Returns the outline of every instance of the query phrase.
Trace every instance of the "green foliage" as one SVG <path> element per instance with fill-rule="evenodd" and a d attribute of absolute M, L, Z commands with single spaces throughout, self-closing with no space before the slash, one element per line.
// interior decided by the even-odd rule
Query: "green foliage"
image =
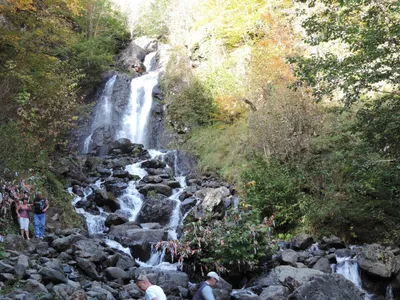
<path fill-rule="evenodd" d="M 360 96 L 371 91 L 385 92 L 381 86 L 383 82 L 389 84 L 394 92 L 399 89 L 400 75 L 396 70 L 400 68 L 398 55 L 400 51 L 399 34 L 400 8 L 398 1 L 394 0 L 372 0 L 342 1 L 320 0 L 309 2 L 309 7 L 312 12 L 303 23 L 306 33 L 306 42 L 313 46 L 320 46 L 326 43 L 335 43 L 340 42 L 344 45 L 337 52 L 329 51 L 321 55 L 313 55 L 309 57 L 298 57 L 292 60 L 297 64 L 297 74 L 300 79 L 312 86 L 316 100 L 321 100 L 324 96 L 331 97 L 338 88 L 344 95 L 344 100 L 347 105 L 359 100 Z M 309 9 L 302 12 L 309 14 Z M 318 9 L 312 9 L 318 5 Z"/>
<path fill-rule="evenodd" d="M 368 103 L 358 111 L 357 116 L 356 129 L 360 129 L 363 141 L 376 151 L 384 154 L 388 154 L 392 156 L 398 157 L 400 150 L 400 140 L 397 138 L 400 137 L 400 96 L 395 96 L 387 95 L 375 101 Z"/>
<path fill-rule="evenodd" d="M 238 185 L 242 182 L 241 174 L 248 167 L 249 161 L 252 157 L 252 148 L 248 141 L 248 135 L 249 131 L 246 122 L 238 122 L 230 126 L 211 126 L 199 128 L 193 131 L 191 135 L 183 147 L 187 150 L 199 157 L 199 168 L 204 171 L 210 171 L 215 172 L 222 177 Z"/>
<path fill-rule="evenodd" d="M 292 226 L 298 224 L 304 212 L 304 203 L 307 199 L 306 194 L 300 189 L 304 185 L 305 181 L 300 172 L 293 167 L 287 164 L 282 164 L 274 159 L 267 162 L 260 159 L 254 161 L 244 174 L 244 178 L 245 182 L 249 182 L 247 190 L 247 201 L 261 211 L 261 217 L 266 217 L 275 216 L 276 226 Z"/>
<path fill-rule="evenodd" d="M 40 144 L 34 137 L 29 134 L 21 135 L 18 126 L 14 123 L 10 122 L 4 125 L 0 125 L 0 170 L 10 170 L 13 172 L 19 172 L 26 171 L 31 168 L 41 168 L 46 164 L 47 160 L 46 152 L 41 149 Z"/>
<path fill-rule="evenodd" d="M 259 260 L 267 255 L 271 254 L 268 237 L 267 238 L 268 227 L 258 223 L 259 217 L 257 211 L 251 211 L 239 210 L 237 211 L 230 211 L 227 217 L 222 220 L 213 220 L 211 216 L 207 216 L 200 220 L 186 225 L 184 229 L 184 235 L 180 242 L 176 240 L 173 245 L 169 245 L 174 254 L 181 261 L 191 265 L 194 271 L 206 272 L 210 270 L 216 270 L 222 272 L 237 270 L 244 272 L 252 270 L 257 267 Z"/>
<path fill-rule="evenodd" d="M 140 36 L 144 35 L 157 38 L 162 36 L 166 37 L 169 33 L 168 22 L 169 24 L 169 18 L 168 13 L 170 10 L 170 6 L 173 1 L 171 0 L 156 0 L 152 2 L 143 10 L 136 23 L 134 30 L 135 35 Z"/>

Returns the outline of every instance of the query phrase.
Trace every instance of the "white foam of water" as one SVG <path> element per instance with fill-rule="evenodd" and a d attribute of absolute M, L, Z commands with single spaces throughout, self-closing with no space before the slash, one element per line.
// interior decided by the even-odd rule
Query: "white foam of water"
<path fill-rule="evenodd" d="M 337 257 L 336 273 L 341 274 L 347 279 L 354 283 L 360 290 L 362 286 L 358 268 L 358 264 L 356 260 L 351 258 L 352 257 Z"/>
<path fill-rule="evenodd" d="M 123 121 L 122 128 L 118 135 L 118 138 L 129 138 L 132 142 L 147 145 L 147 125 L 153 101 L 153 89 L 158 83 L 160 73 L 152 71 L 144 75 L 132 79 L 131 84 L 131 90 L 128 109 Z M 145 59 L 146 68 L 149 70 L 155 69 L 155 52 L 154 52 L 147 55 Z"/>
<path fill-rule="evenodd" d="M 168 238 L 172 240 L 176 240 L 178 239 L 177 234 L 177 228 L 180 224 L 181 216 L 180 205 L 181 207 L 181 201 L 179 200 L 179 196 L 181 195 L 183 191 L 186 186 L 186 177 L 182 176 L 179 176 L 175 179 L 180 183 L 181 187 L 182 188 L 176 189 L 174 190 L 173 195 L 168 199 L 174 200 L 176 203 L 175 207 L 172 213 L 170 220 L 168 234 Z"/>
<path fill-rule="evenodd" d="M 355 256 L 354 258 L 348 257 L 336 257 L 337 263 L 333 268 L 336 273 L 342 275 L 347 279 L 353 283 L 361 292 L 365 293 L 365 300 L 371 300 L 373 297 L 373 295 L 367 293 L 362 287 L 362 283 L 359 271 L 358 266 L 357 258 Z"/>
<path fill-rule="evenodd" d="M 129 247 L 124 247 L 120 244 L 114 240 L 106 239 L 104 240 L 109 247 L 116 249 L 125 253 L 131 257 L 132 257 Z"/>

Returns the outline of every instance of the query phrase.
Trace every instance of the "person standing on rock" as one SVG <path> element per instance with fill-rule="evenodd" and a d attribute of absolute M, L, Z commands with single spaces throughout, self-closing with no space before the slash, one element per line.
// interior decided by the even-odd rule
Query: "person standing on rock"
<path fill-rule="evenodd" d="M 141 274 L 137 277 L 136 283 L 137 287 L 144 292 L 145 292 L 145 300 L 167 300 L 166 296 L 162 288 L 156 285 L 152 285 L 149 280 L 145 275 Z"/>
<path fill-rule="evenodd" d="M 18 205 L 16 209 L 16 211 L 18 219 L 20 225 L 20 229 L 21 235 L 23 238 L 25 235 L 27 240 L 30 240 L 29 233 L 29 218 L 30 220 L 29 211 L 31 210 L 30 206 L 27 202 L 27 198 L 25 196 L 22 201 Z"/>
<path fill-rule="evenodd" d="M 46 216 L 46 211 L 48 210 L 49 206 L 48 200 L 45 198 L 39 193 L 35 196 L 34 203 L 34 213 L 35 233 L 37 238 L 39 238 L 43 239 L 44 235 Z"/>
<path fill-rule="evenodd" d="M 209 272 L 207 275 L 207 279 L 200 286 L 193 298 L 193 300 L 215 300 L 215 298 L 213 294 L 212 288 L 214 288 L 219 280 L 220 280 L 218 274 L 215 272 Z"/>

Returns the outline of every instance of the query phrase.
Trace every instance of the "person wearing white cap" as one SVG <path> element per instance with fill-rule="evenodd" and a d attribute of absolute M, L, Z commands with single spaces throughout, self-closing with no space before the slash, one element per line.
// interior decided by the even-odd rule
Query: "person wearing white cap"
<path fill-rule="evenodd" d="M 167 300 L 166 296 L 162 288 L 156 285 L 152 285 L 149 280 L 144 274 L 140 274 L 136 280 L 136 284 L 139 288 L 141 290 L 146 293 L 145 294 L 145 300 Z"/>
<path fill-rule="evenodd" d="M 212 289 L 213 288 L 215 287 L 217 283 L 220 279 L 217 273 L 215 272 L 208 272 L 206 281 L 202 283 L 193 298 L 193 300 L 215 300 Z"/>

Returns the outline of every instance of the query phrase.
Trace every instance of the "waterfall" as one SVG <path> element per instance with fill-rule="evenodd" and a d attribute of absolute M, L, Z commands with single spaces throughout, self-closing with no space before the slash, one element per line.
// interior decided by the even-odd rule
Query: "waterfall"
<path fill-rule="evenodd" d="M 351 259 L 351 257 L 337 257 L 336 273 L 341 274 L 347 279 L 354 283 L 360 290 L 362 288 L 361 279 L 359 273 L 357 260 L 355 259 Z"/>
<path fill-rule="evenodd" d="M 365 291 L 362 287 L 362 283 L 359 271 L 357 259 L 355 256 L 354 258 L 348 257 L 336 257 L 337 263 L 337 264 L 332 266 L 333 270 L 338 274 L 340 274 L 353 283 L 359 290 L 365 294 L 365 300 L 369 300 L 373 299 L 373 295 L 370 294 Z"/>
<path fill-rule="evenodd" d="M 118 134 L 118 138 L 129 138 L 132 142 L 147 145 L 148 141 L 147 136 L 147 127 L 153 100 L 153 88 L 158 84 L 159 72 L 153 71 L 156 67 L 156 58 L 155 60 L 156 51 L 146 55 L 145 62 L 146 69 L 151 71 L 149 73 L 133 79 L 131 82 L 131 89 L 128 109 L 123 121 L 121 130 Z"/>
<path fill-rule="evenodd" d="M 109 79 L 106 84 L 102 92 L 99 100 L 97 106 L 93 122 L 91 128 L 91 130 L 87 138 L 85 139 L 83 149 L 83 153 L 88 153 L 92 137 L 95 130 L 100 127 L 104 125 L 109 125 L 111 122 L 112 108 L 111 103 L 111 99 L 113 92 L 113 90 L 117 75 L 115 75 Z"/>

